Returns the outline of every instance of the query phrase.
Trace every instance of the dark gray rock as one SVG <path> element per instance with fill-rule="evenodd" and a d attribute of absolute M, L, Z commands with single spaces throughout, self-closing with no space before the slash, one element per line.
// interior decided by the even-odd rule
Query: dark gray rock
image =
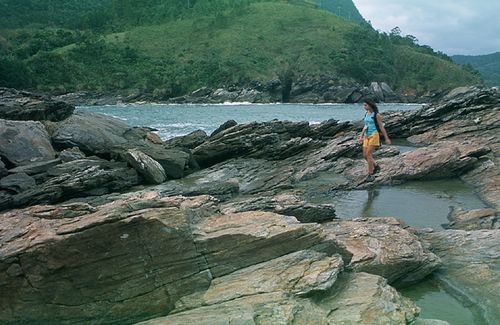
<path fill-rule="evenodd" d="M 0 179 L 0 189 L 9 191 L 11 193 L 15 194 L 23 192 L 32 188 L 36 185 L 35 179 L 29 176 L 25 173 L 18 173 L 12 174 L 7 176 Z"/>
<path fill-rule="evenodd" d="M 263 193 L 258 195 L 238 197 L 228 201 L 221 205 L 221 210 L 224 214 L 249 211 L 267 211 L 290 216 L 296 217 L 299 221 L 304 223 L 313 222 L 319 223 L 336 219 L 335 210 L 334 206 L 330 204 L 313 204 L 306 201 L 297 194 L 284 192 L 277 195 L 270 193 Z"/>
<path fill-rule="evenodd" d="M 237 125 L 219 133 L 212 137 L 207 141 L 193 150 L 194 157 L 201 167 L 207 167 L 231 158 L 238 157 L 264 158 L 270 160 L 277 160 L 286 158 L 315 147 L 319 145 L 319 142 L 307 137 L 313 134 L 308 122 L 299 122 L 279 121 L 275 120 L 270 122 L 257 123 L 257 122 L 241 125 Z"/>
<path fill-rule="evenodd" d="M 317 125 L 313 125 L 312 128 L 313 132 L 317 133 L 317 137 L 321 138 L 326 137 L 332 137 L 334 136 L 341 131 L 346 129 L 350 127 L 352 123 L 348 122 L 345 122 L 339 123 L 339 121 L 333 119 L 329 119 L 329 120 L 324 121 Z"/>
<path fill-rule="evenodd" d="M 50 138 L 43 124 L 39 122 L 29 121 L 12 121 L 0 119 L 0 156 L 8 169 L 19 166 L 26 165 L 36 162 L 51 160 L 55 158 L 56 153 L 51 145 Z"/>
<path fill-rule="evenodd" d="M 23 120 L 42 121 L 46 120 L 55 121 L 60 121 L 70 116 L 74 110 L 74 106 L 61 101 L 53 100 L 49 97 L 18 90 L 0 87 L 0 119 L 19 120 Z"/>
<path fill-rule="evenodd" d="M 122 121 L 109 116 L 99 114 L 84 112 L 77 112 L 69 118 L 59 123 L 52 136 L 52 140 L 55 146 L 60 150 L 77 147 L 87 155 L 110 156 L 118 152 L 122 152 L 124 148 L 128 148 L 128 141 L 123 135 L 132 128 Z"/>
<path fill-rule="evenodd" d="M 140 183 L 140 179 L 135 169 L 127 168 L 126 163 L 111 162 L 100 159 L 83 159 L 60 164 L 49 169 L 46 173 L 47 180 L 35 187 L 13 196 L 10 208 L 43 203 L 56 203 L 76 197 L 99 195 L 123 190 Z"/>
<path fill-rule="evenodd" d="M 205 131 L 201 130 L 196 130 L 184 136 L 181 136 L 166 140 L 165 142 L 165 147 L 177 147 L 189 149 L 192 149 L 206 141 L 209 138 Z"/>
<path fill-rule="evenodd" d="M 184 177 L 190 162 L 191 154 L 183 150 L 174 148 L 167 149 L 163 147 L 157 147 L 153 148 L 148 148 L 143 152 L 158 162 L 163 168 L 167 176 L 170 178 L 176 179 Z"/>
<path fill-rule="evenodd" d="M 77 147 L 72 147 L 74 148 L 70 148 L 62 150 L 59 154 L 59 159 L 63 162 L 67 162 L 80 159 L 84 159 L 86 157 L 84 153 Z"/>
<path fill-rule="evenodd" d="M 210 134 L 210 137 L 212 137 L 221 132 L 232 127 L 237 125 L 238 124 L 236 121 L 232 120 L 228 120 L 222 124 L 215 130 Z"/>
<path fill-rule="evenodd" d="M 5 166 L 5 165 L 1 159 L 0 160 L 0 178 L 4 177 L 4 176 L 8 175 L 8 171 L 6 167 Z"/>
<path fill-rule="evenodd" d="M 13 174 L 14 173 L 24 173 L 28 175 L 32 175 L 39 174 L 45 172 L 50 168 L 60 163 L 61 163 L 61 159 L 56 159 L 39 162 L 17 167 L 9 170 L 9 173 Z"/>

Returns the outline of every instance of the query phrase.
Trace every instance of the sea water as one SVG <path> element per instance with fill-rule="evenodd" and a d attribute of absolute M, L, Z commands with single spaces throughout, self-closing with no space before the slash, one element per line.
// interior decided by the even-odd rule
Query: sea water
<path fill-rule="evenodd" d="M 341 121 L 348 121 L 361 120 L 365 112 L 361 104 L 265 104 L 232 103 L 228 104 L 129 104 L 98 106 L 78 106 L 76 111 L 88 111 L 101 113 L 118 118 L 133 126 L 146 126 L 156 129 L 160 137 L 165 140 L 170 138 L 187 134 L 196 130 L 204 130 L 208 135 L 226 121 L 231 120 L 241 123 L 270 121 L 274 119 L 293 121 L 307 121 L 313 125 L 329 119 L 335 119 Z M 378 104 L 380 112 L 391 110 L 411 110 L 421 108 L 421 104 Z"/>

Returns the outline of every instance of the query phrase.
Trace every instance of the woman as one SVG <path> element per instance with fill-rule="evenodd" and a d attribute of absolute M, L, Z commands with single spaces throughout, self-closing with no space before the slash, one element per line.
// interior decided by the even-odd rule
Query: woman
<path fill-rule="evenodd" d="M 373 158 L 373 151 L 380 147 L 380 132 L 384 135 L 386 145 L 391 143 L 384 126 L 381 115 L 378 111 L 378 108 L 374 102 L 370 100 L 365 100 L 363 105 L 366 112 L 364 119 L 364 127 L 359 138 L 359 143 L 363 143 L 363 155 L 368 164 L 368 176 L 366 181 L 370 182 L 374 180 L 374 173 L 378 172 L 380 168 L 375 162 Z"/>

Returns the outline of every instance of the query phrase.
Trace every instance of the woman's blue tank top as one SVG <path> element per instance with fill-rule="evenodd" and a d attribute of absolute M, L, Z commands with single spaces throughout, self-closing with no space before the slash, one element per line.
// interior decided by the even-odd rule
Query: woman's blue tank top
<path fill-rule="evenodd" d="M 367 127 L 365 135 L 368 136 L 377 131 L 377 130 L 373 116 L 374 112 L 370 113 L 366 113 L 364 118 L 364 122 Z"/>

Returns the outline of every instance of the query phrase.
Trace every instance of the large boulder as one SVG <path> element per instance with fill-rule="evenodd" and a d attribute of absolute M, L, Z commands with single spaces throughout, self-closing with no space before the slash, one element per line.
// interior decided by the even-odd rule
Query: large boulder
<path fill-rule="evenodd" d="M 60 121 L 70 116 L 74 110 L 74 106 L 61 101 L 53 100 L 48 97 L 18 90 L 5 88 L 0 87 L 0 119 L 42 121 L 48 120 L 53 121 Z"/>
<path fill-rule="evenodd" d="M 400 222 L 393 218 L 368 218 L 362 219 L 333 221 L 322 225 L 328 237 L 341 242 L 353 256 L 350 262 L 349 267 L 358 272 L 366 272 L 382 276 L 387 279 L 389 283 L 404 284 L 416 283 L 430 274 L 441 265 L 440 259 L 423 245 L 416 235 L 403 228 Z"/>
<path fill-rule="evenodd" d="M 144 193 L 95 208 L 80 204 L 62 209 L 47 207 L 35 207 L 22 210 L 13 210 L 0 215 L 0 323 L 49 324 L 85 324 L 96 322 L 103 324 L 127 324 L 150 317 L 166 315 L 181 297 L 208 288 L 211 278 L 204 258 L 197 249 L 192 237 L 188 219 L 181 206 L 185 201 L 178 198 L 159 198 L 155 193 Z M 74 213 L 68 213 L 68 209 L 73 209 Z"/>
<path fill-rule="evenodd" d="M 39 122 L 29 121 L 12 121 L 0 119 L 0 156 L 5 165 L 9 168 L 30 164 L 36 162 L 51 160 L 55 159 L 56 153 L 51 144 L 50 138 L 43 124 Z"/>
<path fill-rule="evenodd" d="M 69 118 L 59 123 L 52 135 L 52 141 L 59 150 L 70 148 L 77 147 L 87 155 L 95 155 L 109 157 L 132 147 L 128 145 L 129 141 L 125 137 L 125 133 L 132 128 L 124 122 L 109 116 L 99 114 L 84 112 L 77 112 Z"/>

